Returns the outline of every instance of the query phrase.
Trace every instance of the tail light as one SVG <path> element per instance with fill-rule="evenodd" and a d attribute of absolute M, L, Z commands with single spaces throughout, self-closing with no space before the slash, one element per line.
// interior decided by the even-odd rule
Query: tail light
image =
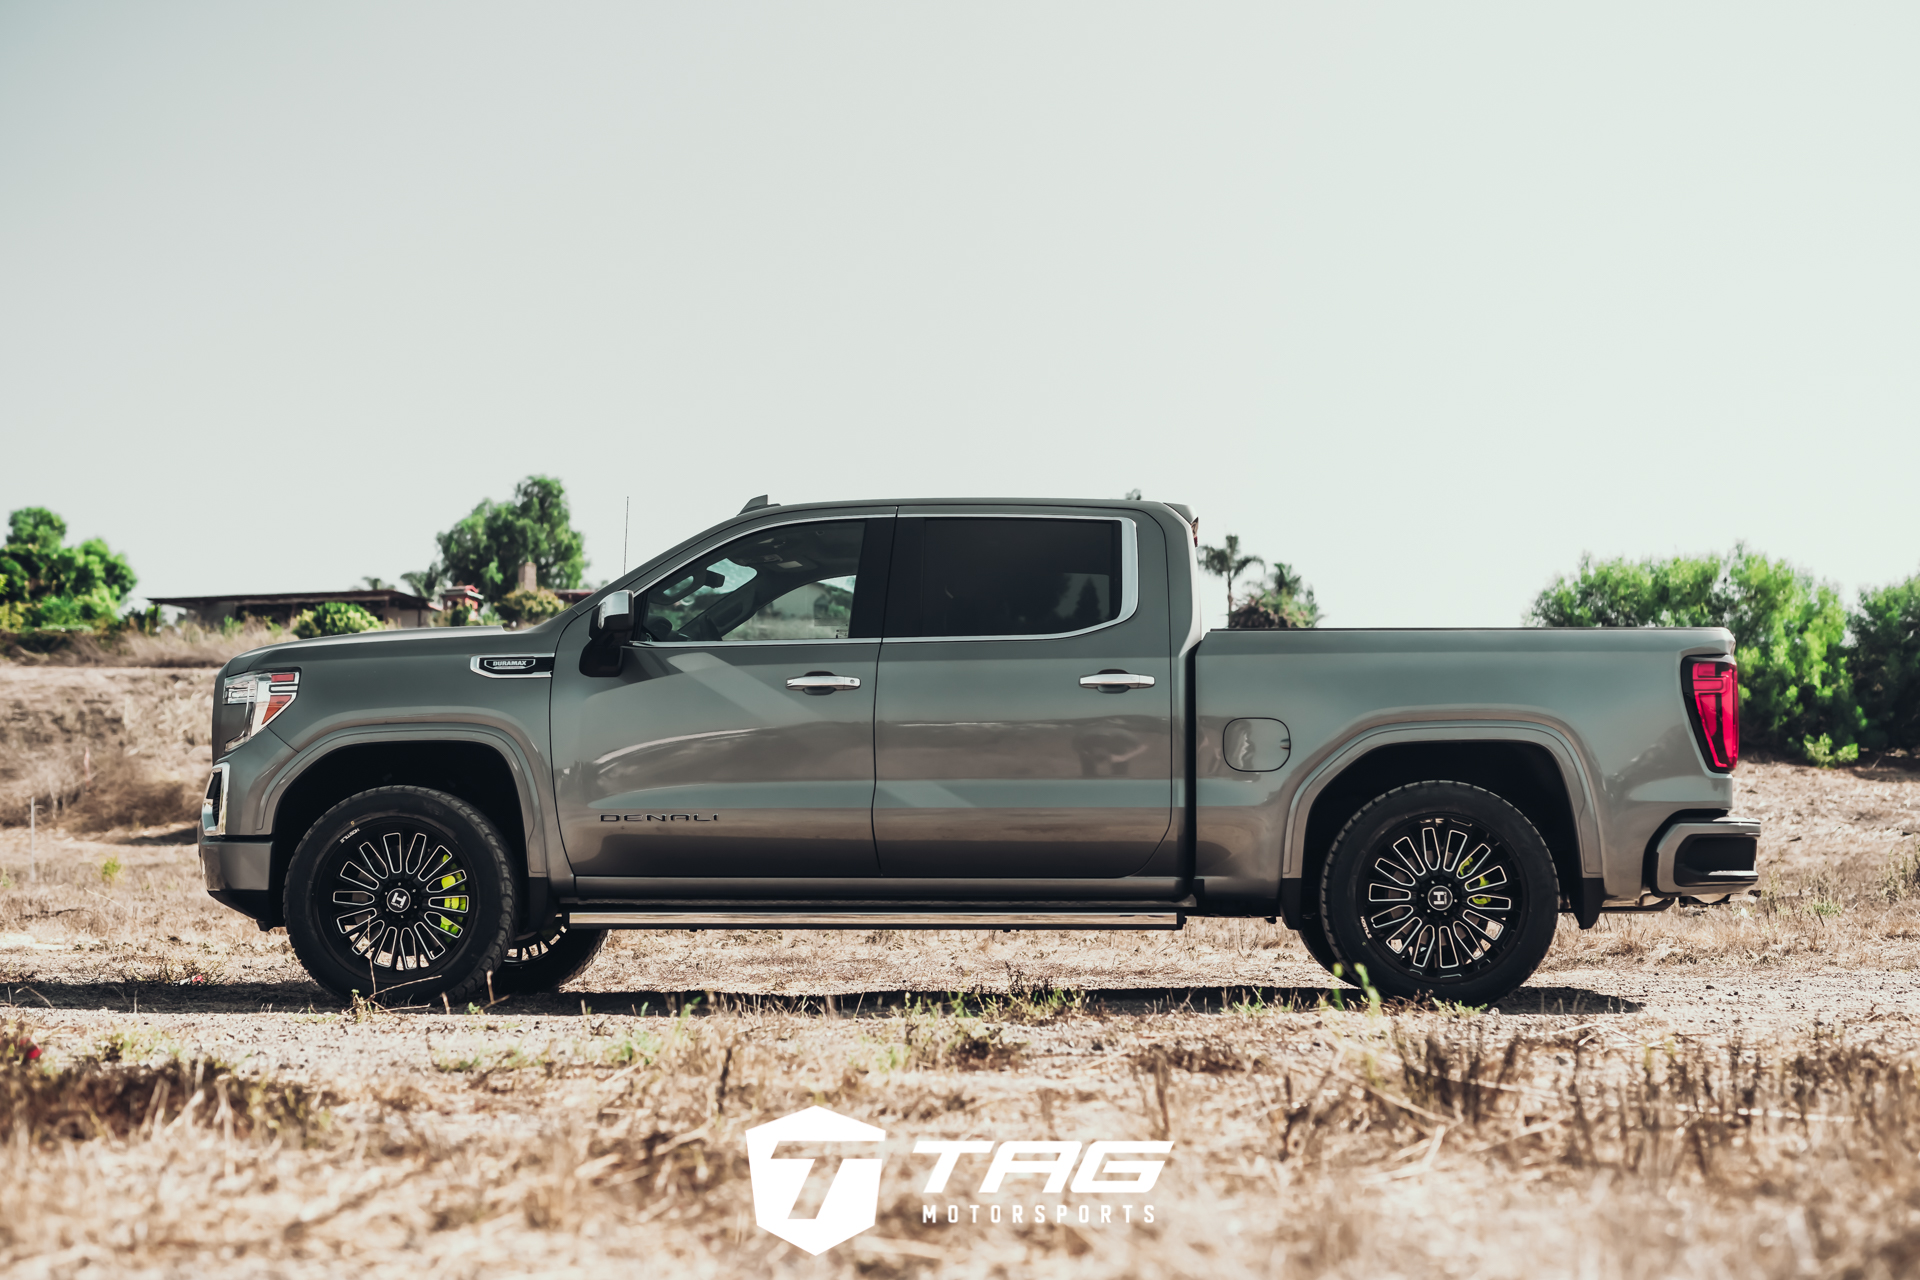
<path fill-rule="evenodd" d="M 1731 772 L 1738 762 L 1740 745 L 1739 724 L 1739 692 L 1736 665 L 1728 660 L 1691 659 L 1683 665 L 1683 688 L 1694 729 L 1711 768 L 1717 772 Z"/>
<path fill-rule="evenodd" d="M 284 671 L 252 673 L 227 679 L 224 683 L 221 707 L 216 707 L 216 739 L 223 728 L 232 735 L 217 748 L 222 755 L 232 751 L 255 735 L 296 700 L 300 677 L 299 670 Z M 236 708 L 222 715 L 222 708 Z"/>

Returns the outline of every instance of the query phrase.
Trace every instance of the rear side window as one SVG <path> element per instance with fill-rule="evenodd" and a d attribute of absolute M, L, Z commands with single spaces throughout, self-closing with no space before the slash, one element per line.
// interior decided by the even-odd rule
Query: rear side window
<path fill-rule="evenodd" d="M 1117 521 L 1040 518 L 932 518 L 900 520 L 887 613 L 887 635 L 934 637 L 1035 636 L 1079 631 L 1118 619 L 1121 605 L 1121 527 Z"/>

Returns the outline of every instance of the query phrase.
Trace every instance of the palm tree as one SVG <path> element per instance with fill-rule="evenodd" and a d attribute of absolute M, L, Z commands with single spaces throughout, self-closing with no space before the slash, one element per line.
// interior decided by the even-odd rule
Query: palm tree
<path fill-rule="evenodd" d="M 408 586 L 414 595 L 430 600 L 436 597 L 447 576 L 443 567 L 437 563 L 432 563 L 424 570 L 402 574 L 401 578 Z"/>
<path fill-rule="evenodd" d="M 1254 564 L 1266 565 L 1263 558 L 1252 554 L 1241 555 L 1238 535 L 1227 534 L 1221 547 L 1201 546 L 1199 550 L 1201 566 L 1206 572 L 1225 578 L 1227 590 L 1227 609 L 1230 614 L 1233 608 L 1233 586 L 1238 575 Z"/>

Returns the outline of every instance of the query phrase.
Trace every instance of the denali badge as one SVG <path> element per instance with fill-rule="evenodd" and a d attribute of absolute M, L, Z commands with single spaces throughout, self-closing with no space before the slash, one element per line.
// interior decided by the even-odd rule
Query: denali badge
<path fill-rule="evenodd" d="M 718 822 L 718 814 L 668 813 L 635 813 L 622 815 L 616 814 L 601 814 L 600 822 L 668 822 L 673 821 Z"/>

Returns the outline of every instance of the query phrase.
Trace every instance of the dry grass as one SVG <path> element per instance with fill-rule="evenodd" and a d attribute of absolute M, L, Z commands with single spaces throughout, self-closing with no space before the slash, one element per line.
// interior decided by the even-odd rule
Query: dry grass
<path fill-rule="evenodd" d="M 1178 934 L 715 932 L 617 935 L 600 963 L 564 995 L 473 1010 L 336 1007 L 299 972 L 282 933 L 264 934 L 204 897 L 189 826 L 91 831 L 84 805 L 38 841 L 32 879 L 24 829 L 0 828 L 0 1064 L 0 1273 L 12 1275 L 563 1275 L 1022 1276 L 1906 1276 L 1920 1263 L 1920 774 L 1766 765 L 1742 769 L 1740 805 L 1767 821 L 1764 893 L 1742 907 L 1609 917 L 1593 932 L 1563 928 L 1541 976 L 1501 1010 L 1380 1008 L 1330 987 L 1287 930 L 1256 920 L 1199 921 Z M 814 1259 L 755 1226 L 742 1135 L 752 1126 L 818 1103 L 888 1130 L 877 1227 Z M 208 672 L 39 671 L 61 685 L 0 739 L 22 761 L 47 753 L 28 736 L 66 731 L 127 756 L 189 761 L 204 745 Z M 1170 1165 L 1148 1197 L 1045 1195 L 1031 1179 L 983 1196 L 975 1157 L 940 1195 L 925 1195 L 921 1138 L 1172 1140 Z"/>
<path fill-rule="evenodd" d="M 213 671 L 207 669 L 70 667 L 53 669 L 0 665 L 0 823 L 25 825 L 30 799 L 37 802 L 41 822 L 92 831 L 184 820 L 197 814 L 199 794 L 211 762 L 209 743 Z"/>
<path fill-rule="evenodd" d="M 225 1067 L 168 1077 L 201 1101 L 162 1123 L 150 1101 L 150 1066 L 115 1063 L 50 1015 L 30 1027 L 59 1067 L 9 1062 L 0 1071 L 10 1091 L 26 1080 L 64 1114 L 88 1114 L 94 1094 L 128 1098 L 123 1125 L 18 1127 L 1 1181 L 0 1264 L 21 1275 L 75 1274 L 88 1265 L 150 1273 L 321 1274 L 346 1265 L 363 1274 L 585 1274 L 640 1264 L 656 1275 L 1269 1275 L 1907 1275 L 1920 1258 L 1919 1110 L 1910 1030 L 1820 1028 L 1762 1043 L 1651 1037 L 1566 1017 L 1546 1024 L 1420 1012 L 1116 1015 L 1092 1006 L 1019 1029 L 1032 1063 L 1022 1070 L 960 1071 L 916 1060 L 916 1015 L 839 1019 L 746 1009 L 697 1018 L 580 1016 L 570 1028 L 497 1016 L 357 1010 L 308 1022 L 308 1035 L 387 1044 L 362 1077 L 333 1079 L 331 1106 L 316 1116 L 309 1094 Z M 750 1126 L 819 1104 L 887 1129 L 887 1170 L 876 1228 L 815 1260 L 753 1227 L 743 1134 Z M 992 1196 L 976 1191 L 980 1165 L 964 1166 L 943 1195 L 921 1191 L 931 1161 L 910 1154 L 915 1138 L 1171 1139 L 1175 1148 L 1163 1180 L 1144 1198 L 1043 1194 L 1032 1180 Z M 1099 1221 L 1100 1204 L 1132 1204 L 1134 1221 Z"/>
<path fill-rule="evenodd" d="M 279 627 L 253 620 L 230 631 L 204 628 L 191 623 L 167 627 L 155 633 L 128 631 L 106 636 L 80 632 L 64 636 L 44 650 L 17 642 L 9 646 L 6 657 L 17 664 L 32 667 L 218 668 L 238 654 L 288 639 L 290 635 Z"/>

